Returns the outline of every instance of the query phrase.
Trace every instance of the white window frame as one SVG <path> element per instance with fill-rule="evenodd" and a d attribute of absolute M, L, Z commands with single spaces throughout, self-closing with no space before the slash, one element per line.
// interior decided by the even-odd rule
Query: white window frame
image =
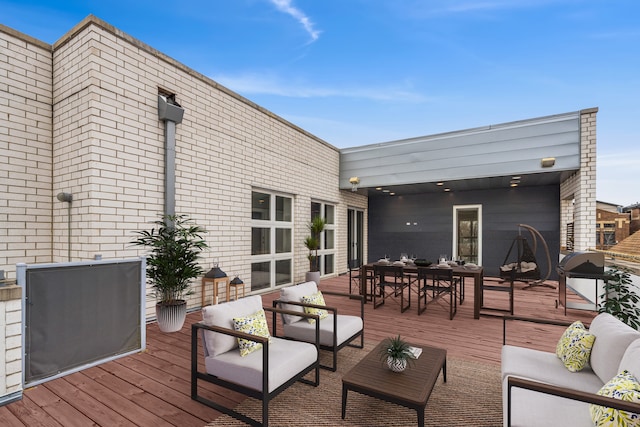
<path fill-rule="evenodd" d="M 337 228 L 336 224 L 337 220 L 337 204 L 326 202 L 316 200 L 312 200 L 311 203 L 320 204 L 320 211 L 322 219 L 326 219 L 325 213 L 327 205 L 333 207 L 333 224 L 325 224 L 325 230 L 321 235 L 320 244 L 320 248 L 318 251 L 318 255 L 320 259 L 319 268 L 321 277 L 330 274 L 335 274 L 337 261 L 336 258 L 338 244 L 337 239 Z M 333 271 L 328 274 L 325 270 L 325 259 L 326 255 L 333 255 Z M 333 232 L 333 248 L 329 249 L 326 248 L 326 233 L 329 229 Z"/>
<path fill-rule="evenodd" d="M 254 188 L 251 192 L 252 201 L 254 193 L 268 194 L 270 197 L 270 203 L 269 220 L 261 220 L 251 219 L 251 228 L 268 228 L 270 237 L 269 254 L 251 255 L 250 266 L 250 271 L 253 271 L 252 265 L 255 263 L 270 262 L 269 274 L 270 272 L 269 287 L 259 289 L 273 289 L 292 284 L 294 277 L 294 262 L 293 249 L 294 227 L 294 203 L 295 201 L 294 196 L 289 194 Z M 281 197 L 289 199 L 291 203 L 291 221 L 280 221 L 276 220 L 276 197 Z M 288 246 L 292 249 L 288 252 L 276 253 L 276 229 L 289 229 L 291 238 Z M 276 262 L 283 260 L 290 260 L 290 269 L 289 273 L 291 280 L 285 283 L 277 284 L 276 269 Z"/>

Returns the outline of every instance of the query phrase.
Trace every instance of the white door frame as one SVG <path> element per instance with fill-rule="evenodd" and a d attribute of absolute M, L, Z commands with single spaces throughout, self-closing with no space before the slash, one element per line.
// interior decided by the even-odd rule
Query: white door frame
<path fill-rule="evenodd" d="M 477 264 L 482 266 L 482 229 L 483 231 L 482 222 L 482 204 L 473 204 L 471 205 L 453 205 L 453 223 L 452 227 L 453 231 L 452 254 L 453 259 L 457 258 L 458 244 L 458 211 L 465 210 L 476 210 L 478 218 L 478 260 Z"/>

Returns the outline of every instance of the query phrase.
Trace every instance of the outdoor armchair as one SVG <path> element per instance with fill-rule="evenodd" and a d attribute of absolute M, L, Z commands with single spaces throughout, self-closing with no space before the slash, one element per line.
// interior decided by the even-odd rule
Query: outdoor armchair
<path fill-rule="evenodd" d="M 272 326 L 275 322 L 277 313 L 292 314 L 316 320 L 318 316 L 310 314 L 293 312 L 262 306 L 261 296 L 251 296 L 235 301 L 211 306 L 203 307 L 203 321 L 192 325 L 191 348 L 191 398 L 251 425 L 268 427 L 268 413 L 269 401 L 298 380 L 316 387 L 319 383 L 319 327 L 314 327 L 314 338 L 311 343 L 284 339 L 275 337 L 271 333 L 271 338 L 246 333 L 233 329 L 234 319 L 249 317 L 261 309 L 272 313 Z M 198 380 L 206 381 L 262 401 L 262 422 L 258 421 L 199 394 Z M 242 356 L 238 348 L 238 338 L 262 344 L 262 348 Z M 315 380 L 310 380 L 303 377 L 315 369 Z M 199 360 L 202 354 L 205 358 L 202 365 Z M 199 370 L 204 364 L 204 373 Z"/>
<path fill-rule="evenodd" d="M 337 370 L 337 355 L 339 350 L 346 346 L 364 348 L 364 296 L 328 291 L 322 291 L 323 295 L 342 297 L 358 300 L 360 304 L 360 316 L 339 314 L 336 307 L 302 302 L 304 297 L 317 294 L 318 290 L 316 283 L 311 281 L 289 287 L 283 288 L 279 299 L 273 301 L 273 306 L 295 311 L 297 315 L 282 314 L 283 332 L 283 337 L 304 341 L 313 341 L 315 326 L 319 323 L 319 347 L 324 350 L 332 352 L 332 365 L 326 365 L 320 364 L 320 367 L 333 371 Z M 326 316 L 314 324 L 299 316 L 305 309 L 325 310 Z M 357 337 L 361 338 L 359 344 L 353 344 Z M 274 324 L 274 335 L 278 335 Z"/>

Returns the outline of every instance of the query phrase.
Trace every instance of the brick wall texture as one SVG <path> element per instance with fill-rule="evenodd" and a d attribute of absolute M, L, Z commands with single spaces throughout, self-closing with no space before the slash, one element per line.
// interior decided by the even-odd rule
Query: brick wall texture
<path fill-rule="evenodd" d="M 99 253 L 104 259 L 141 256 L 145 251 L 130 245 L 135 230 L 145 229 L 164 212 L 164 123 L 158 119 L 157 100 L 159 91 L 173 93 L 185 111 L 183 121 L 176 128 L 176 214 L 187 214 L 208 231 L 206 238 L 211 249 L 204 254 L 203 267 L 208 270 L 216 258 L 225 271 L 237 272 L 249 286 L 251 242 L 251 193 L 254 189 L 291 195 L 294 202 L 294 281 L 303 281 L 308 262 L 303 244 L 312 200 L 336 205 L 336 272 L 346 272 L 346 212 L 349 207 L 367 209 L 366 197 L 338 189 L 339 151 L 334 147 L 133 38 L 95 18 L 87 18 L 53 46 L 30 43 L 18 35 L 0 32 L 0 40 L 8 50 L 23 53 L 18 57 L 1 56 L 2 75 L 10 78 L 1 88 L 11 96 L 0 101 L 2 146 L 2 189 L 1 214 L 8 227 L 1 227 L 2 243 L 0 267 L 12 273 L 17 262 L 51 262 L 89 260 Z M 58 192 L 73 193 L 72 204 L 56 200 Z M 189 304 L 199 306 L 199 280 Z M 154 301 L 148 301 L 150 315 Z"/>

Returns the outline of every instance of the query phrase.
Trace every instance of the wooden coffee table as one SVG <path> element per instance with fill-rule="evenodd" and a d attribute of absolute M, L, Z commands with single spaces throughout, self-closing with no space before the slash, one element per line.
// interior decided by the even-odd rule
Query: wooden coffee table
<path fill-rule="evenodd" d="M 347 394 L 349 390 L 353 391 L 413 409 L 417 410 L 418 426 L 424 427 L 424 414 L 426 405 L 441 370 L 446 383 L 446 350 L 422 345 L 411 344 L 422 349 L 422 353 L 416 361 L 410 362 L 405 371 L 400 373 L 392 372 L 386 365 L 386 361 L 381 361 L 380 350 L 384 344 L 380 343 L 342 378 L 342 418 L 345 418 L 346 412 Z"/>

